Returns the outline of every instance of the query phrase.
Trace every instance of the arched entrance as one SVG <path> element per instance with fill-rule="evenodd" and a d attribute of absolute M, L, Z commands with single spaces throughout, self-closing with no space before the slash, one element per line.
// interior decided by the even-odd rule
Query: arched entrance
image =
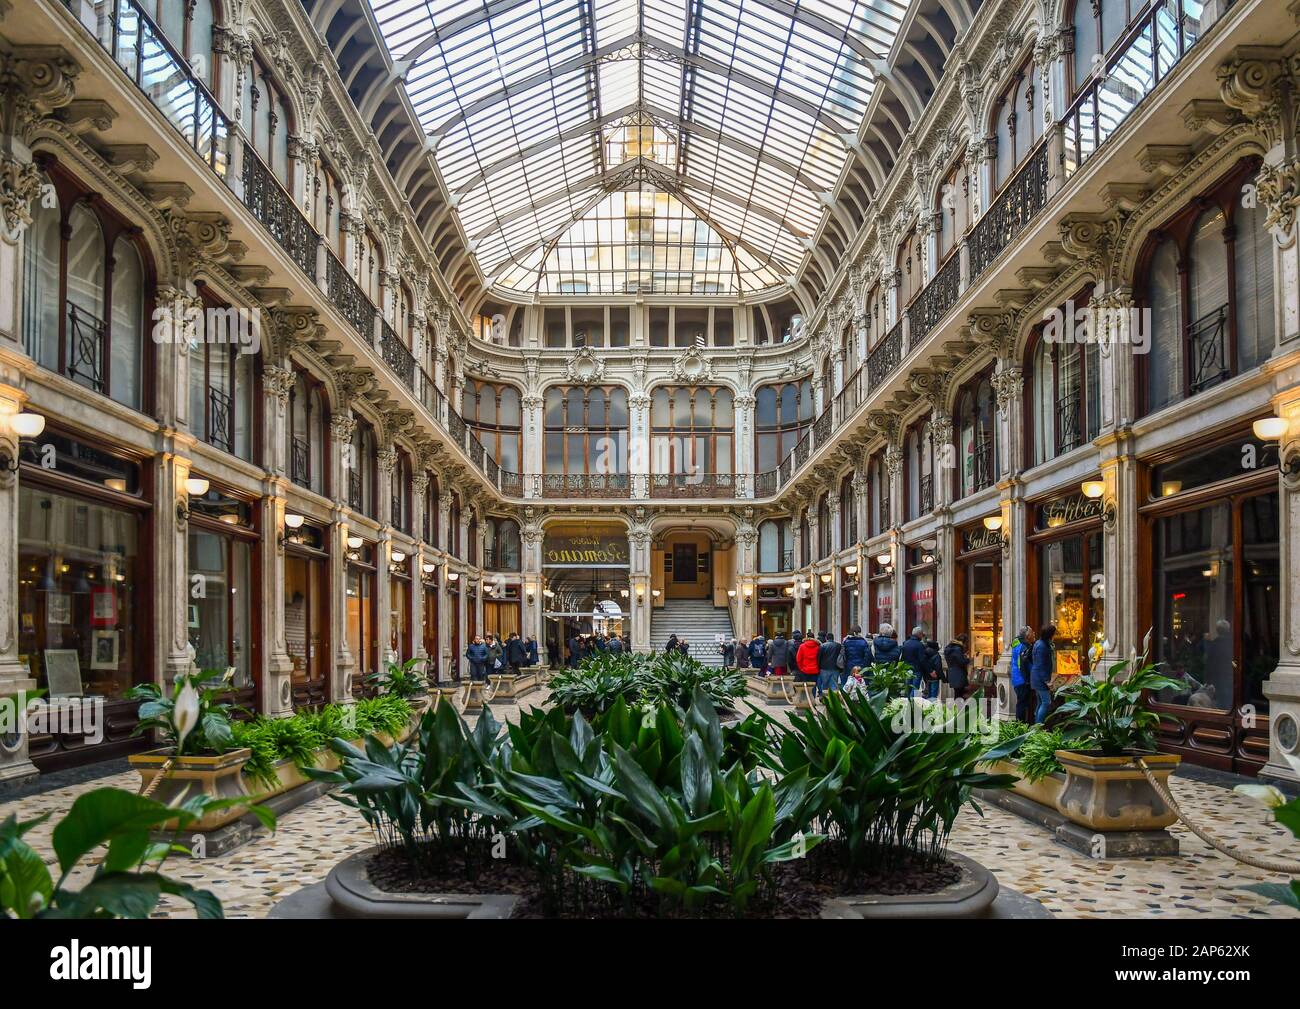
<path fill-rule="evenodd" d="M 626 528 L 620 523 L 566 523 L 554 524 L 546 529 L 542 553 L 544 639 L 548 652 L 562 662 L 568 657 L 567 643 L 576 636 L 611 633 L 625 638 L 632 632 L 627 617 L 630 610 L 630 563 Z"/>

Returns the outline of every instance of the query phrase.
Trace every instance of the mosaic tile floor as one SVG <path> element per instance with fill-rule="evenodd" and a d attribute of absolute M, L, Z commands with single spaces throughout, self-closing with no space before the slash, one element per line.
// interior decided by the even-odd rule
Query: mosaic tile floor
<path fill-rule="evenodd" d="M 1183 854 L 1178 858 L 1093 860 L 1054 842 L 1046 831 L 1002 810 L 986 807 L 982 817 L 969 808 L 958 818 L 951 847 L 994 869 L 1001 883 L 1039 899 L 1052 912 L 1063 917 L 1193 917 L 1298 918 L 1300 913 L 1271 903 L 1242 888 L 1260 881 L 1285 882 L 1284 877 L 1255 870 L 1213 851 L 1178 824 L 1171 829 L 1180 839 Z M 372 843 L 368 829 L 355 814 L 326 796 L 281 816 L 277 831 L 222 857 L 205 860 L 169 861 L 169 873 L 216 892 L 228 917 L 263 917 L 279 899 L 306 885 L 322 880 L 335 863 Z M 1248 852 L 1300 859 L 1300 845 L 1258 805 L 1218 785 L 1176 777 L 1172 781 L 1174 795 L 1186 811 L 1220 838 Z M 0 803 L 0 818 L 16 811 L 21 818 L 66 809 L 78 793 L 97 786 L 138 787 L 138 777 L 129 772 Z M 49 823 L 28 834 L 32 843 L 52 861 Z M 173 901 L 160 908 L 159 917 L 190 916 L 188 907 Z M 497 711 L 509 717 L 512 707 Z"/>

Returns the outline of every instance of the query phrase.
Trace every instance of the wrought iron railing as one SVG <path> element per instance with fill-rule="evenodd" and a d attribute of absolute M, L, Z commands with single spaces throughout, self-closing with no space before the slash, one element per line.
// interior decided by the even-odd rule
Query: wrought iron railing
<path fill-rule="evenodd" d="M 417 394 L 423 405 L 439 424 L 446 425 L 447 421 L 446 403 L 446 397 L 436 386 L 433 379 L 425 372 L 423 368 L 417 365 L 416 372 Z"/>
<path fill-rule="evenodd" d="M 380 349 L 382 358 L 402 382 L 409 388 L 414 389 L 415 375 L 417 364 L 415 358 L 389 323 L 384 319 L 381 329 Z"/>
<path fill-rule="evenodd" d="M 466 426 L 460 415 L 452 408 L 448 404 L 447 411 L 447 427 L 454 440 L 463 448 L 465 444 Z"/>
<path fill-rule="evenodd" d="M 207 442 L 230 453 L 234 451 L 232 417 L 234 398 L 222 390 L 211 386 L 208 391 L 208 405 Z"/>
<path fill-rule="evenodd" d="M 931 279 L 908 309 L 910 341 L 914 347 L 944 318 L 957 302 L 960 292 L 960 255 L 954 253 Z"/>
<path fill-rule="evenodd" d="M 326 275 L 327 295 L 333 305 L 367 343 L 373 346 L 375 321 L 377 310 L 347 269 L 330 249 L 326 257 Z"/>
<path fill-rule="evenodd" d="M 876 347 L 872 349 L 868 356 L 866 365 L 868 388 L 872 388 L 881 383 L 901 364 L 903 344 L 902 324 L 900 320 L 889 330 Z"/>
<path fill-rule="evenodd" d="M 755 475 L 754 482 L 754 496 L 759 498 L 774 495 L 778 488 L 779 470 L 768 470 Z"/>
<path fill-rule="evenodd" d="M 1201 36 L 1201 3 L 1190 4 L 1180 0 L 1158 0 L 1144 17 L 1128 31 L 1126 40 L 1105 63 L 1103 70 L 1076 98 L 1063 120 L 1064 170 L 1067 176 L 1077 171 L 1133 112 L 1192 47 Z"/>
<path fill-rule="evenodd" d="M 835 426 L 837 427 L 848 420 L 865 399 L 865 390 L 866 370 L 860 365 L 845 381 L 842 387 L 836 395 L 834 403 Z"/>
<path fill-rule="evenodd" d="M 684 474 L 651 474 L 649 484 L 649 496 L 653 498 L 732 498 L 736 496 L 737 488 L 737 480 L 734 474 L 726 473 L 709 474 L 701 473 L 686 473 Z"/>
<path fill-rule="evenodd" d="M 919 515 L 925 515 L 933 511 L 934 504 L 933 487 L 933 474 L 922 474 L 919 478 Z"/>
<path fill-rule="evenodd" d="M 243 203 L 282 249 L 307 277 L 315 281 L 317 252 L 320 239 L 310 223 L 272 173 L 251 148 L 246 146 L 243 155 Z"/>
<path fill-rule="evenodd" d="M 348 473 L 348 499 L 350 507 L 355 511 L 365 513 L 362 475 L 359 471 L 354 469 Z"/>
<path fill-rule="evenodd" d="M 102 43 L 114 60 L 207 164 L 222 178 L 227 175 L 229 123 L 218 102 L 205 85 L 194 75 L 188 62 L 168 41 L 149 15 L 142 10 L 136 0 L 111 0 L 111 9 Z"/>
<path fill-rule="evenodd" d="M 291 442 L 291 480 L 301 486 L 308 486 L 310 479 L 310 450 L 308 442 L 302 438 L 293 435 Z"/>
<path fill-rule="evenodd" d="M 976 436 L 972 454 L 972 493 L 980 491 L 992 485 L 995 478 L 995 463 L 993 453 L 994 444 L 992 433 L 981 433 Z"/>
<path fill-rule="evenodd" d="M 1048 195 L 1048 144 L 1044 140 L 1002 191 L 987 212 L 977 221 L 968 238 L 970 276 L 973 280 L 982 274 L 1011 242 L 1021 234 L 1046 204 Z"/>
<path fill-rule="evenodd" d="M 1225 304 L 1188 325 L 1186 333 L 1188 355 L 1190 364 L 1189 393 L 1194 395 L 1222 382 L 1230 376 L 1227 337 L 1227 319 L 1228 305 Z"/>
<path fill-rule="evenodd" d="M 523 474 L 504 469 L 500 471 L 499 486 L 501 493 L 508 496 L 523 497 Z"/>
<path fill-rule="evenodd" d="M 630 497 L 631 481 L 629 474 L 542 474 L 542 496 L 547 498 L 586 497 L 613 498 Z"/>
<path fill-rule="evenodd" d="M 390 524 L 399 531 L 409 533 L 409 515 L 405 506 L 404 496 L 400 493 L 394 493 L 390 499 Z"/>
<path fill-rule="evenodd" d="M 68 378 L 101 394 L 107 394 L 107 380 L 105 372 L 107 344 L 107 327 L 104 321 L 72 302 L 67 302 L 67 308 L 65 373 Z"/>
<path fill-rule="evenodd" d="M 1081 395 L 1077 389 L 1060 396 L 1057 403 L 1055 417 L 1055 454 L 1063 454 L 1079 446 L 1082 440 L 1082 434 L 1080 420 L 1080 409 Z"/>
<path fill-rule="evenodd" d="M 826 443 L 833 431 L 833 411 L 826 408 L 811 427 L 812 443 L 814 448 L 820 448 Z"/>

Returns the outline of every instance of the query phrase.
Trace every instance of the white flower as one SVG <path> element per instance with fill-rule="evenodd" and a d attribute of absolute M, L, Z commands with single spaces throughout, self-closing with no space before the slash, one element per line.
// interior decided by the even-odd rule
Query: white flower
<path fill-rule="evenodd" d="M 185 739 L 198 723 L 200 712 L 200 696 L 193 684 L 192 679 L 186 678 L 175 700 L 172 719 L 177 735 L 177 754 L 182 751 Z"/>
<path fill-rule="evenodd" d="M 1289 800 L 1277 787 L 1271 785 L 1247 784 L 1234 786 L 1234 791 L 1253 799 L 1269 808 L 1275 808 L 1285 804 Z"/>

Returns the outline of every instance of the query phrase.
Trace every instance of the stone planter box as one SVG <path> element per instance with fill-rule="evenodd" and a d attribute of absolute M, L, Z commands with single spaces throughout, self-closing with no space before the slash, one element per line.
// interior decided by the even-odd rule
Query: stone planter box
<path fill-rule="evenodd" d="M 1080 751 L 1058 750 L 1055 755 L 1065 769 L 1066 781 L 1057 803 L 1058 810 L 1073 822 L 1096 831 L 1157 831 L 1172 825 L 1178 817 L 1151 786 L 1134 760 L 1134 755 L 1106 756 Z M 1152 774 L 1167 788 L 1168 777 L 1182 760 L 1177 754 L 1141 754 Z"/>
<path fill-rule="evenodd" d="M 772 705 L 788 705 L 804 709 L 811 708 L 815 702 L 814 684 L 797 684 L 792 675 L 766 677 L 751 673 L 747 677 L 747 689 L 750 694 L 760 698 Z"/>
<path fill-rule="evenodd" d="M 1057 809 L 1057 803 L 1066 783 L 1066 778 L 1063 773 L 1055 772 L 1032 783 L 1020 776 L 1019 763 L 1014 758 L 993 762 L 987 766 L 992 773 L 1002 773 L 1015 775 L 1017 779 L 1012 788 L 1014 792 L 1028 799 L 1053 809 Z"/>
<path fill-rule="evenodd" d="M 537 689 L 539 685 L 537 675 L 534 671 L 517 674 L 494 674 L 491 679 L 494 690 L 490 700 L 494 702 L 515 702 L 521 697 Z"/>
<path fill-rule="evenodd" d="M 129 764 L 139 772 L 141 779 L 141 793 L 145 792 L 159 775 L 164 774 L 151 796 L 158 802 L 168 803 L 201 793 L 214 799 L 239 799 L 249 797 L 242 769 L 253 752 L 245 748 L 214 756 L 186 756 L 173 759 L 169 748 L 128 755 Z M 201 832 L 213 831 L 241 818 L 247 811 L 246 806 L 233 806 L 206 815 L 186 829 Z M 174 830 L 177 822 L 171 821 L 161 829 Z M 170 759 L 172 764 L 163 772 Z"/>
<path fill-rule="evenodd" d="M 961 878 L 936 893 L 909 895 L 856 895 L 828 900 L 821 914 L 821 918 L 896 919 L 978 918 L 990 916 L 1001 887 L 993 873 L 979 863 L 962 855 L 949 852 L 947 858 L 961 869 Z"/>

